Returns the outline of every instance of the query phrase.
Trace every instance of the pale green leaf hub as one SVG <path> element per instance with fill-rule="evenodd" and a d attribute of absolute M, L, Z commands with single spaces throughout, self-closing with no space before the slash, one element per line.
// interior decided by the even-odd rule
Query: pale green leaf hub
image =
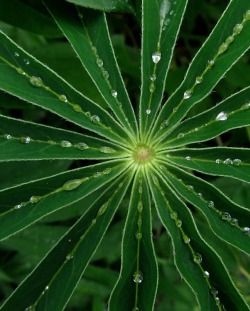
<path fill-rule="evenodd" d="M 150 163 L 154 160 L 156 155 L 155 152 L 152 147 L 151 147 L 144 143 L 139 143 L 135 148 L 133 152 L 133 160 L 135 163 L 136 164 L 141 165 L 145 165 Z"/>

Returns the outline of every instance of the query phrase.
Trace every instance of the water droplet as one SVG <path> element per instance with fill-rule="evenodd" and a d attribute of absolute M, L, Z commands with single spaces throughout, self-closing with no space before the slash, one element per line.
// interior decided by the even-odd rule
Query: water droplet
<path fill-rule="evenodd" d="M 202 260 L 202 258 L 201 254 L 197 253 L 195 253 L 193 259 L 193 261 L 197 264 L 201 264 Z"/>
<path fill-rule="evenodd" d="M 227 212 L 222 212 L 221 215 L 221 219 L 226 221 L 230 221 L 231 219 L 231 215 Z"/>
<path fill-rule="evenodd" d="M 193 90 L 189 89 L 185 91 L 183 97 L 185 99 L 189 99 L 192 95 L 192 91 Z"/>
<path fill-rule="evenodd" d="M 233 36 L 229 36 L 225 41 L 225 43 L 229 45 L 230 44 L 234 41 L 234 37 Z"/>
<path fill-rule="evenodd" d="M 110 173 L 111 173 L 112 169 L 111 168 L 107 168 L 103 170 L 103 174 L 106 175 Z"/>
<path fill-rule="evenodd" d="M 224 121 L 228 119 L 228 117 L 227 113 L 226 113 L 223 111 L 219 113 L 216 117 L 216 121 Z"/>
<path fill-rule="evenodd" d="M 178 214 L 174 211 L 173 210 L 170 214 L 170 218 L 174 220 L 176 220 L 178 216 Z"/>
<path fill-rule="evenodd" d="M 173 113 L 176 113 L 178 111 L 178 107 L 174 107 L 176 108 L 173 108 Z"/>
<path fill-rule="evenodd" d="M 215 297 L 215 299 L 216 305 L 220 305 L 220 301 L 219 297 Z"/>
<path fill-rule="evenodd" d="M 135 307 L 131 310 L 134 311 L 140 311 L 138 307 Z"/>
<path fill-rule="evenodd" d="M 202 198 L 202 193 L 197 193 L 197 196 L 201 198 Z"/>
<path fill-rule="evenodd" d="M 23 58 L 23 62 L 27 65 L 31 64 L 30 63 L 30 61 L 29 60 L 25 58 L 24 60 Z"/>
<path fill-rule="evenodd" d="M 139 193 L 141 194 L 143 191 L 141 185 L 138 190 Z"/>
<path fill-rule="evenodd" d="M 186 158 L 185 159 L 189 161 L 191 160 L 191 157 L 190 156 L 186 156 Z"/>
<path fill-rule="evenodd" d="M 27 144 L 31 142 L 31 138 L 28 136 L 24 136 L 20 138 L 21 143 Z"/>
<path fill-rule="evenodd" d="M 171 18 L 167 18 L 164 22 L 164 28 L 165 28 L 170 25 L 171 20 L 169 19 Z"/>
<path fill-rule="evenodd" d="M 204 275 L 205 278 L 209 278 L 209 274 L 210 275 L 208 271 L 204 271 L 203 277 Z"/>
<path fill-rule="evenodd" d="M 239 35 L 243 28 L 243 25 L 241 24 L 236 24 L 234 28 L 233 29 L 233 33 L 234 37 L 235 35 Z"/>
<path fill-rule="evenodd" d="M 35 87 L 41 87 L 43 84 L 43 82 L 41 78 L 40 77 L 32 76 L 31 75 L 29 82 L 30 80 L 30 84 Z"/>
<path fill-rule="evenodd" d="M 41 199 L 41 197 L 39 196 L 33 196 L 30 198 L 30 202 L 33 203 L 38 203 Z"/>
<path fill-rule="evenodd" d="M 68 102 L 68 100 L 66 96 L 67 95 L 61 94 L 59 96 L 58 94 L 58 99 L 63 102 Z"/>
<path fill-rule="evenodd" d="M 141 201 L 139 201 L 137 207 L 137 211 L 140 213 L 142 213 L 143 209 L 143 205 Z"/>
<path fill-rule="evenodd" d="M 192 185 L 188 185 L 187 187 L 189 191 L 194 191 L 194 187 Z"/>
<path fill-rule="evenodd" d="M 94 123 L 100 123 L 100 119 L 99 116 L 95 115 L 94 114 L 91 118 L 91 121 Z"/>
<path fill-rule="evenodd" d="M 116 151 L 116 150 L 110 147 L 108 147 L 104 146 L 106 147 L 101 147 L 100 150 L 102 153 L 111 154 L 111 153 L 115 153 Z"/>
<path fill-rule="evenodd" d="M 218 294 L 218 290 L 214 288 L 210 288 L 212 289 L 210 291 L 213 296 L 217 296 Z"/>
<path fill-rule="evenodd" d="M 152 56 L 152 60 L 156 65 L 161 59 L 161 52 L 157 51 L 153 53 Z"/>
<path fill-rule="evenodd" d="M 239 225 L 238 224 L 238 219 L 234 218 L 231 218 L 230 221 L 230 225 L 235 226 Z"/>
<path fill-rule="evenodd" d="M 5 134 L 4 137 L 6 140 L 9 140 L 13 137 L 9 134 Z"/>
<path fill-rule="evenodd" d="M 154 183 L 157 187 L 161 185 L 160 184 L 158 178 L 156 176 L 152 176 L 154 177 L 152 178 Z"/>
<path fill-rule="evenodd" d="M 67 148 L 72 146 L 72 144 L 68 141 L 64 140 L 62 141 L 61 142 L 61 147 Z"/>
<path fill-rule="evenodd" d="M 156 75 L 154 74 L 150 76 L 150 80 L 153 81 L 157 80 L 156 79 Z"/>
<path fill-rule="evenodd" d="M 170 9 L 170 7 L 171 5 L 169 0 L 163 0 L 160 8 L 160 17 L 161 21 L 164 21 L 165 18 Z"/>
<path fill-rule="evenodd" d="M 62 186 L 63 191 L 64 190 L 69 191 L 73 190 L 77 188 L 82 184 L 83 180 L 81 179 L 76 179 L 68 181 Z"/>
<path fill-rule="evenodd" d="M 147 108 L 146 113 L 148 116 L 151 112 L 151 110 L 149 109 L 148 110 Z"/>
<path fill-rule="evenodd" d="M 139 284 L 140 283 L 143 281 L 143 275 L 141 271 L 136 271 L 133 276 L 133 280 L 134 282 Z"/>
<path fill-rule="evenodd" d="M 234 158 L 233 163 L 235 166 L 239 166 L 241 164 L 241 160 L 239 159 L 235 159 Z"/>
<path fill-rule="evenodd" d="M 221 54 L 225 52 L 228 48 L 228 44 L 226 43 L 222 43 L 219 48 L 218 51 L 219 54 Z"/>
<path fill-rule="evenodd" d="M 166 120 L 162 122 L 160 129 L 162 129 L 168 126 L 169 124 L 170 123 Z"/>
<path fill-rule="evenodd" d="M 183 238 L 184 243 L 188 244 L 190 242 L 190 238 L 188 236 L 184 235 Z"/>
<path fill-rule="evenodd" d="M 247 10 L 245 14 L 244 15 L 244 19 L 245 21 L 249 21 L 250 19 L 250 10 Z"/>
<path fill-rule="evenodd" d="M 74 111 L 79 112 L 83 111 L 82 110 L 80 105 L 75 104 L 71 107 L 73 107 Z"/>
<path fill-rule="evenodd" d="M 97 58 L 96 62 L 98 66 L 98 67 L 102 67 L 103 65 L 103 61 L 101 60 L 103 59 Z"/>
<path fill-rule="evenodd" d="M 68 254 L 66 257 L 67 262 L 68 261 L 72 259 L 73 258 L 73 254 Z"/>
<path fill-rule="evenodd" d="M 219 164 L 223 161 L 220 159 L 216 159 L 215 162 L 217 164 Z"/>
<path fill-rule="evenodd" d="M 101 172 L 96 172 L 93 176 L 95 177 L 93 178 L 97 178 L 101 176 Z"/>
<path fill-rule="evenodd" d="M 91 118 L 91 114 L 88 110 L 86 113 L 85 111 L 85 116 L 89 118 Z"/>
<path fill-rule="evenodd" d="M 142 223 L 142 220 L 140 216 L 137 222 L 138 227 L 141 227 Z"/>
<path fill-rule="evenodd" d="M 149 91 L 152 93 L 155 91 L 156 87 L 154 83 L 155 82 L 151 82 L 149 87 Z"/>
<path fill-rule="evenodd" d="M 18 204 L 13 208 L 16 209 L 20 209 L 22 206 L 22 204 Z"/>
<path fill-rule="evenodd" d="M 16 69 L 19 74 L 24 75 L 26 74 L 24 70 L 22 68 L 18 68 Z"/>
<path fill-rule="evenodd" d="M 214 67 L 215 61 L 213 60 L 209 60 L 208 63 L 207 67 L 210 69 L 213 65 Z"/>
<path fill-rule="evenodd" d="M 199 84 L 203 81 L 203 77 L 201 76 L 197 76 L 195 82 L 197 83 L 195 84 Z"/>
<path fill-rule="evenodd" d="M 183 138 L 185 136 L 184 133 L 179 133 L 177 137 L 178 138 Z"/>
<path fill-rule="evenodd" d="M 248 227 L 244 227 L 242 230 L 243 233 L 247 235 L 250 235 L 250 228 Z"/>
<path fill-rule="evenodd" d="M 194 130 L 196 132 L 200 129 L 196 127 Z"/>
<path fill-rule="evenodd" d="M 212 201 L 208 201 L 207 205 L 209 206 L 207 207 L 213 208 L 214 206 L 214 202 Z"/>
<path fill-rule="evenodd" d="M 19 57 L 21 55 L 17 52 L 14 53 L 15 57 Z"/>
<path fill-rule="evenodd" d="M 98 217 L 99 216 L 103 215 L 106 211 L 108 207 L 109 203 L 108 205 L 108 201 L 107 203 L 103 204 L 98 211 L 97 215 L 98 213 Z"/>
<path fill-rule="evenodd" d="M 116 90 L 112 89 L 114 90 L 111 90 L 111 95 L 116 98 L 118 94 Z"/>
<path fill-rule="evenodd" d="M 225 164 L 233 164 L 233 161 L 229 158 L 226 159 L 222 162 Z"/>
<path fill-rule="evenodd" d="M 143 239 L 142 238 L 142 233 L 140 232 L 136 232 L 135 236 L 137 240 Z"/>
<path fill-rule="evenodd" d="M 182 225 L 182 221 L 180 219 L 176 219 L 175 223 L 178 228 L 179 226 L 179 229 Z"/>
<path fill-rule="evenodd" d="M 49 290 L 49 286 L 48 285 L 45 287 L 45 291 Z"/>
<path fill-rule="evenodd" d="M 85 143 L 81 142 L 77 144 L 76 147 L 80 150 L 85 150 L 89 148 L 89 146 Z"/>
<path fill-rule="evenodd" d="M 103 77 L 106 79 L 110 78 L 109 77 L 109 75 L 108 71 L 105 70 L 101 73 L 103 73 Z"/>

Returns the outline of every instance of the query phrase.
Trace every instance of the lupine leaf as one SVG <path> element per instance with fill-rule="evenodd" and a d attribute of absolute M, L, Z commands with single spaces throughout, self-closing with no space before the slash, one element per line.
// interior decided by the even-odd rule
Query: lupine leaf
<path fill-rule="evenodd" d="M 250 27 L 250 22 L 242 17 L 249 8 L 249 3 L 241 0 L 232 0 L 225 11 L 215 28 L 195 57 L 190 65 L 182 84 L 166 103 L 162 109 L 152 132 L 152 135 L 155 134 L 154 138 L 158 137 L 158 140 L 162 140 L 171 129 L 175 128 L 191 108 L 195 104 L 207 96 L 218 82 L 230 68 L 246 51 L 250 45 L 250 39 L 249 35 Z M 165 129 L 165 125 L 167 121 L 169 126 Z M 228 41 L 225 45 L 221 45 Z"/>
<path fill-rule="evenodd" d="M 108 30 L 107 22 L 104 13 L 83 9 L 77 9 L 66 3 L 62 4 L 61 1 L 47 1 L 46 2 L 51 13 L 76 52 L 86 70 L 94 82 L 107 103 L 119 121 L 130 132 L 135 132 L 137 125 L 135 115 L 119 71 L 114 54 L 111 41 Z M 128 120 L 127 115 L 133 116 L 133 120 Z M 106 68 L 110 68 L 108 72 Z"/>
<path fill-rule="evenodd" d="M 0 31 L 0 77 L 1 89 L 11 94 L 38 105 L 55 113 L 85 128 L 96 132 L 102 136 L 108 137 L 112 140 L 120 142 L 123 140 L 120 136 L 128 137 L 126 133 L 114 120 L 108 113 L 85 97 L 78 92 L 46 66 L 43 65 L 34 58 L 19 47 Z M 125 146 L 128 143 L 124 142 Z M 99 118 L 101 114 L 102 119 Z"/>
<path fill-rule="evenodd" d="M 223 101 L 214 107 L 194 117 L 187 119 L 174 130 L 171 133 L 167 138 L 164 147 L 170 147 L 172 148 L 178 146 L 186 145 L 191 143 L 205 141 L 215 137 L 229 130 L 250 125 L 250 86 Z"/>
<path fill-rule="evenodd" d="M 63 173 L 39 180 L 4 190 L 0 191 L 0 206 L 1 210 L 0 219 L 1 228 L 0 239 L 3 239 L 21 230 L 56 210 L 71 204 L 83 198 L 87 195 L 101 187 L 105 186 L 105 184 L 120 175 L 122 171 L 129 167 L 119 161 L 112 162 L 110 161 L 102 164 L 93 165 Z"/>
<path fill-rule="evenodd" d="M 219 147 L 215 148 L 198 148 L 200 149 L 192 148 L 181 149 L 175 150 L 171 150 L 163 154 L 163 158 L 170 162 L 182 167 L 187 168 L 211 175 L 216 175 L 229 176 L 243 181 L 250 182 L 250 150 L 246 148 L 232 148 Z"/>
<path fill-rule="evenodd" d="M 93 202 L 93 205 L 61 239 L 49 253 L 45 257 L 42 261 L 15 292 L 10 297 L 2 307 L 1 310 L 11 310 L 16 311 L 23 310 L 31 306 L 35 306 L 37 310 L 62 310 L 72 293 L 88 263 L 100 242 L 127 188 L 130 177 L 124 180 L 124 187 L 122 191 L 117 191 L 117 183 L 106 191 L 103 196 L 103 202 L 110 202 L 106 210 L 101 210 L 100 202 Z M 58 282 L 64 282 L 64 293 L 61 292 L 61 286 L 58 286 Z M 110 196 L 111 188 L 114 194 Z"/>
<path fill-rule="evenodd" d="M 107 159 L 121 157 L 125 150 L 120 148 L 113 144 L 102 139 L 99 139 L 73 132 L 45 126 L 38 125 L 34 123 L 17 120 L 6 117 L 0 115 L 0 147 L 2 151 L 0 154 L 0 161 L 21 160 L 57 159 Z"/>
<path fill-rule="evenodd" d="M 164 224 L 172 239 L 176 264 L 179 271 L 196 295 L 200 306 L 201 310 L 218 310 L 217 302 L 219 301 L 220 308 L 223 304 L 227 308 L 228 305 L 235 310 L 249 310 L 247 305 L 232 282 L 228 272 L 218 256 L 207 243 L 203 240 L 198 232 L 191 213 L 185 205 L 179 200 L 177 196 L 170 187 L 166 185 L 166 181 L 164 181 L 165 185 L 162 185 L 158 178 L 153 175 L 153 178 L 150 180 L 151 188 L 154 194 L 154 198 L 158 212 Z M 218 287 L 222 290 L 219 296 L 210 292 Z M 181 224 L 177 225 L 178 220 Z M 157 185 L 154 188 L 153 184 Z"/>
<path fill-rule="evenodd" d="M 143 136 L 147 136 L 147 131 L 151 126 L 153 121 L 160 106 L 165 86 L 165 82 L 173 51 L 186 6 L 187 0 L 175 1 L 175 2 L 167 0 L 147 1 L 142 1 L 142 23 L 143 35 L 142 40 L 141 75 L 142 83 L 140 103 L 140 126 Z"/>
<path fill-rule="evenodd" d="M 152 242 L 151 213 L 150 199 L 148 195 L 148 189 L 146 184 L 142 177 L 137 175 L 134 181 L 132 193 L 131 192 L 130 204 L 123 237 L 122 246 L 122 265 L 120 275 L 116 285 L 111 295 L 109 306 L 109 310 L 132 310 L 138 308 L 146 311 L 153 309 L 157 285 L 158 279 L 156 261 Z M 135 282 L 132 284 L 132 280 Z"/>
<path fill-rule="evenodd" d="M 249 210 L 236 204 L 227 197 L 216 188 L 208 183 L 179 169 L 167 166 L 168 170 L 165 175 L 167 179 L 179 193 L 183 198 L 198 208 L 205 216 L 215 234 L 220 238 L 250 255 L 250 244 L 249 237 L 244 233 L 244 229 L 248 224 L 249 214 L 250 214 Z M 238 222 L 234 222 L 236 218 Z M 175 176 L 171 174 L 173 172 Z"/>
<path fill-rule="evenodd" d="M 127 1 L 119 0 L 94 0 L 96 1 L 88 0 L 66 0 L 69 2 L 82 6 L 86 7 L 103 11 L 112 12 L 127 12 L 132 13 L 134 10 L 132 4 L 132 0 L 125 0 Z"/>

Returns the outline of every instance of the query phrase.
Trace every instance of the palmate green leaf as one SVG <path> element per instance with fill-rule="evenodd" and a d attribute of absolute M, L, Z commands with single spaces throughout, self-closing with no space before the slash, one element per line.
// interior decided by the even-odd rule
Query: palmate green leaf
<path fill-rule="evenodd" d="M 62 310 L 70 297 L 87 265 L 101 241 L 125 193 L 133 175 L 130 176 L 121 177 L 106 190 L 101 197 L 104 204 L 100 206 L 100 201 L 93 202 L 93 205 L 61 239 L 55 246 L 45 257 L 34 270 L 5 303 L 0 310 L 9 310 L 18 311 L 30 307 L 36 310 Z M 123 183 L 123 188 L 117 187 L 119 183 Z M 61 284 L 65 285 L 62 288 Z"/>
<path fill-rule="evenodd" d="M 187 0 L 176 1 L 162 0 L 150 1 L 142 0 L 142 43 L 141 66 L 141 76 L 142 84 L 140 102 L 140 127 L 142 138 L 146 137 L 149 129 L 151 127 L 160 106 L 165 86 L 166 77 L 172 56 L 173 51 L 180 27 L 187 3 Z"/>
<path fill-rule="evenodd" d="M 10 2 L 4 0 L 0 0 L 0 20 L 10 24 L 35 33 L 49 37 L 61 37 L 62 34 L 53 21 L 48 15 L 34 8 L 28 4 L 22 1 L 18 0 L 14 0 Z M 18 17 L 17 19 L 16 12 L 18 12 Z M 15 10 L 12 10 L 14 6 Z"/>
<path fill-rule="evenodd" d="M 250 240 L 245 229 L 248 225 L 250 214 L 249 210 L 238 205 L 232 201 L 216 188 L 207 182 L 175 167 L 171 166 L 166 163 L 167 171 L 163 173 L 165 177 L 184 199 L 199 209 L 205 216 L 211 228 L 218 237 L 222 239 L 250 255 Z"/>
<path fill-rule="evenodd" d="M 249 310 L 248 306 L 241 296 L 233 283 L 225 266 L 218 255 L 202 238 L 198 231 L 191 213 L 185 204 L 178 199 L 177 195 L 162 178 L 158 172 L 158 177 L 154 174 L 148 177 L 151 189 L 159 216 L 171 237 L 172 241 L 176 265 L 179 271 L 193 291 L 197 298 L 201 310 L 222 310 L 223 304 L 227 309 L 229 306 L 234 310 Z M 217 290 L 219 287 L 221 290 L 220 294 L 213 294 L 213 290 Z"/>
<path fill-rule="evenodd" d="M 142 178 L 140 171 L 134 180 L 133 188 L 132 189 L 128 214 L 126 221 L 122 244 L 122 265 L 120 275 L 116 285 L 111 295 L 109 306 L 109 310 L 143 310 L 147 311 L 153 309 L 157 286 L 158 284 L 158 274 L 154 249 L 152 242 L 151 212 L 150 199 L 148 192 L 148 187 L 144 178 Z"/>
<path fill-rule="evenodd" d="M 249 35 L 250 29 L 250 23 L 247 17 L 245 18 L 246 11 L 250 9 L 248 1 L 236 0 L 232 0 L 229 4 L 215 28 L 195 57 L 190 65 L 182 84 L 165 104 L 162 109 L 158 117 L 153 130 L 149 135 L 158 141 L 164 140 L 168 133 L 179 124 L 181 120 L 194 105 L 199 102 L 211 92 L 214 87 L 218 82 L 238 59 L 249 49 L 250 43 L 250 39 Z"/>
<path fill-rule="evenodd" d="M 44 126 L 29 122 L 14 119 L 6 117 L 0 115 L 0 147 L 2 151 L 0 154 L 0 161 L 27 160 L 56 159 L 102 159 L 121 158 L 128 155 L 124 153 L 126 150 L 120 147 L 102 139 L 93 138 L 93 137 L 76 133 L 71 131 L 61 130 L 52 127 Z"/>
<path fill-rule="evenodd" d="M 84 167 L 45 178 L 0 191 L 0 223 L 1 229 L 0 238 L 1 240 L 21 230 L 56 210 L 69 205 L 81 199 L 101 187 L 104 187 L 106 183 L 118 177 L 123 171 L 128 169 L 129 165 L 122 162 L 113 160 L 103 163 Z"/>
<path fill-rule="evenodd" d="M 129 132 L 135 133 L 137 130 L 137 123 L 134 112 L 117 64 L 108 30 L 107 22 L 104 13 L 79 8 L 75 8 L 71 5 L 60 1 L 46 0 L 46 4 L 51 13 L 76 52 L 86 70 L 90 76 L 108 105 L 119 121 Z M 126 118 L 129 115 L 131 119 Z"/>
<path fill-rule="evenodd" d="M 250 149 L 218 147 L 216 148 L 190 148 L 174 150 L 170 150 L 163 153 L 162 158 L 171 163 L 179 166 L 197 171 L 208 174 L 213 175 L 229 176 L 243 181 L 250 182 Z"/>
<path fill-rule="evenodd" d="M 107 137 L 111 140 L 123 145 L 127 145 L 130 140 L 126 131 L 103 109 L 78 92 L 49 68 L 39 62 L 33 57 L 19 47 L 10 39 L 0 31 L 0 89 L 5 91 L 22 99 L 38 105 L 55 113 L 80 126 L 97 133 L 102 136 Z"/>
<path fill-rule="evenodd" d="M 133 13 L 134 11 L 133 4 L 132 0 L 94 0 L 96 1 L 88 0 L 65 0 L 67 1 L 75 4 L 81 6 L 98 10 L 110 12 L 124 12 Z"/>
<path fill-rule="evenodd" d="M 194 117 L 188 119 L 183 122 L 167 136 L 167 140 L 161 147 L 162 149 L 167 148 L 172 148 L 185 145 L 192 143 L 205 141 L 213 138 L 229 130 L 250 125 L 250 86 L 237 93 L 229 97 L 214 107 Z"/>

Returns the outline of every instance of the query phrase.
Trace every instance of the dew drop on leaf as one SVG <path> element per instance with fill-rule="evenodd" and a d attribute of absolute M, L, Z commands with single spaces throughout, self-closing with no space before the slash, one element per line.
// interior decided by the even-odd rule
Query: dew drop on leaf
<path fill-rule="evenodd" d="M 234 159 L 233 161 L 233 165 L 238 166 L 241 164 L 241 160 L 239 159 Z"/>
<path fill-rule="evenodd" d="M 152 59 L 153 63 L 157 64 L 161 59 L 161 52 L 157 51 L 152 54 Z"/>
<path fill-rule="evenodd" d="M 110 173 L 111 173 L 112 169 L 110 168 L 106 168 L 103 170 L 103 174 L 106 175 Z"/>
<path fill-rule="evenodd" d="M 9 134 L 5 134 L 4 137 L 6 140 L 9 140 L 13 137 Z"/>
<path fill-rule="evenodd" d="M 233 164 L 233 161 L 229 158 L 226 159 L 222 162 L 225 164 Z"/>
<path fill-rule="evenodd" d="M 99 67 L 102 67 L 103 66 L 103 62 L 102 59 L 98 58 L 97 58 L 96 62 Z"/>
<path fill-rule="evenodd" d="M 41 197 L 39 196 L 33 196 L 30 198 L 30 202 L 33 203 L 38 203 L 41 199 Z"/>
<path fill-rule="evenodd" d="M 139 284 L 140 283 L 143 281 L 143 275 L 141 271 L 136 271 L 133 276 L 133 280 L 134 282 Z"/>
<path fill-rule="evenodd" d="M 226 221 L 230 221 L 231 219 L 231 215 L 227 212 L 222 212 L 221 215 L 221 219 Z"/>
<path fill-rule="evenodd" d="M 21 55 L 17 52 L 14 53 L 15 57 L 19 57 Z"/>
<path fill-rule="evenodd" d="M 224 53 L 228 48 L 228 44 L 227 43 L 223 43 L 219 46 L 218 53 L 220 54 Z"/>
<path fill-rule="evenodd" d="M 250 228 L 248 227 L 244 227 L 242 230 L 243 233 L 247 235 L 250 235 Z"/>
<path fill-rule="evenodd" d="M 22 136 L 20 139 L 21 143 L 26 144 L 30 143 L 31 139 L 29 136 Z"/>
<path fill-rule="evenodd" d="M 184 133 L 179 133 L 177 137 L 178 138 L 183 138 L 185 136 Z"/>
<path fill-rule="evenodd" d="M 112 89 L 114 90 L 111 90 L 111 95 L 116 98 L 118 94 L 116 90 Z"/>
<path fill-rule="evenodd" d="M 66 261 L 68 261 L 72 259 L 73 258 L 73 254 L 68 254 L 66 257 Z"/>
<path fill-rule="evenodd" d="M 184 243 L 188 244 L 190 242 L 190 238 L 188 236 L 184 235 L 183 238 Z"/>
<path fill-rule="evenodd" d="M 240 34 L 243 28 L 243 25 L 241 24 L 236 24 L 234 28 L 233 29 L 233 35 L 237 35 Z"/>
<path fill-rule="evenodd" d="M 217 164 L 219 164 L 223 161 L 220 159 L 216 159 L 215 162 Z"/>
<path fill-rule="evenodd" d="M 154 74 L 150 76 L 150 80 L 153 81 L 157 80 L 156 79 L 156 75 Z"/>
<path fill-rule="evenodd" d="M 245 14 L 244 15 L 244 19 L 245 21 L 249 21 L 250 19 L 250 10 L 247 10 Z"/>
<path fill-rule="evenodd" d="M 73 110 L 77 112 L 81 112 L 82 110 L 80 105 L 74 104 L 73 106 Z"/>
<path fill-rule="evenodd" d="M 209 274 L 210 275 L 208 271 L 204 271 L 203 277 L 204 275 L 205 278 L 209 278 Z"/>
<path fill-rule="evenodd" d="M 214 202 L 212 201 L 208 201 L 207 203 L 208 207 L 213 208 L 214 206 Z"/>
<path fill-rule="evenodd" d="M 176 220 L 178 216 L 176 212 L 175 213 L 174 211 L 170 213 L 170 218 L 174 220 Z"/>
<path fill-rule="evenodd" d="M 218 294 L 218 290 L 214 288 L 210 288 L 212 289 L 210 291 L 213 296 L 217 296 Z"/>
<path fill-rule="evenodd" d="M 155 91 L 156 87 L 154 83 L 155 82 L 151 82 L 149 87 L 149 91 L 152 93 Z"/>
<path fill-rule="evenodd" d="M 140 232 L 136 232 L 135 236 L 137 240 L 143 239 L 142 238 L 142 233 Z"/>
<path fill-rule="evenodd" d="M 228 118 L 227 112 L 226 114 L 224 111 L 220 112 L 216 117 L 216 121 L 226 121 Z"/>
<path fill-rule="evenodd" d="M 195 84 L 199 84 L 203 81 L 203 77 L 201 76 L 197 76 L 195 82 L 197 83 Z"/>
<path fill-rule="evenodd" d="M 35 87 L 41 87 L 43 84 L 43 82 L 41 78 L 40 77 L 32 76 L 31 75 L 29 82 L 30 80 L 30 84 Z"/>
<path fill-rule="evenodd" d="M 179 226 L 179 229 L 182 225 L 182 221 L 180 219 L 176 219 L 175 223 L 178 228 Z"/>
<path fill-rule="evenodd" d="M 94 178 L 97 178 L 101 176 L 101 173 L 100 172 L 97 172 L 94 174 Z"/>
<path fill-rule="evenodd" d="M 63 102 L 68 102 L 68 100 L 66 96 L 67 95 L 61 94 L 59 96 L 58 94 L 58 99 Z"/>
<path fill-rule="evenodd" d="M 30 62 L 29 60 L 25 58 L 23 61 L 27 66 L 28 64 L 29 66 Z"/>
<path fill-rule="evenodd" d="M 151 112 L 151 110 L 149 109 L 148 110 L 147 108 L 146 113 L 148 116 Z"/>
<path fill-rule="evenodd" d="M 102 153 L 111 154 L 111 153 L 115 153 L 116 151 L 116 150 L 110 147 L 103 146 L 105 147 L 101 147 L 100 150 Z"/>
<path fill-rule="evenodd" d="M 183 97 L 184 99 L 188 99 L 191 98 L 192 94 L 192 90 L 190 89 L 189 89 L 185 91 Z"/>
<path fill-rule="evenodd" d="M 81 142 L 76 145 L 77 149 L 81 150 L 85 150 L 89 148 L 89 146 L 85 143 Z"/>
<path fill-rule="evenodd" d="M 139 201 L 137 207 L 138 212 L 141 213 L 142 213 L 143 209 L 143 205 L 141 201 Z"/>
<path fill-rule="evenodd" d="M 202 260 L 202 258 L 201 254 L 197 253 L 195 253 L 193 259 L 193 261 L 197 264 L 201 264 Z"/>
<path fill-rule="evenodd" d="M 61 147 L 66 148 L 70 147 L 73 145 L 68 141 L 64 140 L 62 141 L 61 142 Z"/>
<path fill-rule="evenodd" d="M 235 226 L 239 225 L 238 224 L 238 219 L 234 218 L 231 218 L 230 221 L 230 225 Z"/>
<path fill-rule="evenodd" d="M 191 160 L 191 157 L 190 156 L 186 156 L 186 158 L 185 159 L 189 161 Z"/>
<path fill-rule="evenodd" d="M 64 190 L 69 191 L 73 190 L 77 188 L 82 184 L 83 180 L 79 179 L 76 179 L 68 181 L 65 183 L 64 184 L 62 188 Z"/>
<path fill-rule="evenodd" d="M 100 121 L 100 120 L 99 116 L 95 115 L 94 114 L 91 118 L 91 121 L 94 123 L 99 123 Z"/>

